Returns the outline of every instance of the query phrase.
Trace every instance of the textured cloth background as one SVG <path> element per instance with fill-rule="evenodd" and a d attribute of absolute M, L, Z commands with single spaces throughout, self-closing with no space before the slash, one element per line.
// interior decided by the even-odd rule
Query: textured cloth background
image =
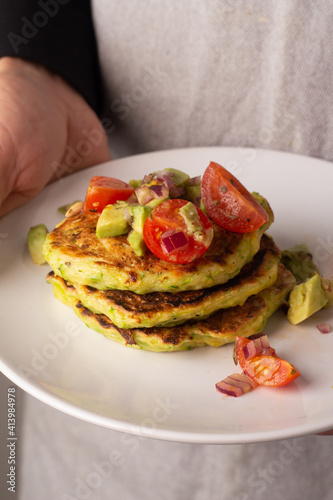
<path fill-rule="evenodd" d="M 332 466 L 333 440 L 331 436 L 310 436 L 274 442 L 239 445 L 206 445 L 184 444 L 141 438 L 104 429 L 63 414 L 28 396 L 25 408 L 26 417 L 23 431 L 23 452 L 21 468 L 21 490 L 20 500 L 233 500 L 293 500 L 297 499 L 312 500 L 332 500 L 333 473 Z"/>
<path fill-rule="evenodd" d="M 156 0 L 118 2 L 107 0 L 94 0 L 93 7 L 100 58 L 109 103 L 105 113 L 113 110 L 114 137 L 111 144 L 117 152 L 119 134 L 126 147 L 123 153 L 191 146 L 252 146 L 290 151 L 331 160 L 333 156 L 333 44 L 330 30 L 333 22 L 333 1 L 313 2 L 309 0 L 248 1 L 238 0 L 192 0 L 163 2 Z"/>
<path fill-rule="evenodd" d="M 333 6 L 331 1 L 314 2 L 304 0 L 256 1 L 228 0 L 140 1 L 93 0 L 93 9 L 99 50 L 108 102 L 102 119 L 110 134 L 110 142 L 114 156 L 178 147 L 219 145 L 251 146 L 290 151 L 333 160 L 333 42 L 331 33 Z M 62 414 L 26 395 L 22 445 L 21 500 L 109 499 L 117 500 L 294 500 L 299 498 L 328 500 L 332 498 L 333 476 L 332 466 L 333 437 L 310 436 L 286 441 L 240 445 L 190 445 L 138 438 L 97 427 Z"/>

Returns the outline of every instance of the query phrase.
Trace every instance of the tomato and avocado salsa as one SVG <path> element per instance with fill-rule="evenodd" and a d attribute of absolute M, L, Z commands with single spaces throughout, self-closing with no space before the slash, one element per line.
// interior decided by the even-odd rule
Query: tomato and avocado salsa
<path fill-rule="evenodd" d="M 143 256 L 147 247 L 154 255 L 163 260 L 179 264 L 189 263 L 202 257 L 210 246 L 214 234 L 211 220 L 224 229 L 240 233 L 252 232 L 268 222 L 269 216 L 263 207 L 231 173 L 215 162 L 211 162 L 203 174 L 202 184 L 200 176 L 192 179 L 183 172 L 173 169 L 167 169 L 145 176 L 142 181 L 132 181 L 132 186 L 116 179 L 104 177 L 92 177 L 86 194 L 84 211 L 101 213 L 97 228 L 97 237 L 109 237 L 129 233 L 129 241 L 137 255 Z M 134 229 L 133 224 L 138 205 L 146 208 L 140 230 Z M 131 203 L 123 203 L 130 199 Z"/>

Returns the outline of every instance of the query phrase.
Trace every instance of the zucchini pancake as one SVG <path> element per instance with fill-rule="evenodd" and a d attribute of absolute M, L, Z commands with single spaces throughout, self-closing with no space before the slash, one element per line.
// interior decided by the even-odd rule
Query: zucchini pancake
<path fill-rule="evenodd" d="M 266 200 L 258 195 L 255 195 L 270 215 L 269 221 L 260 228 L 252 232 L 243 234 L 229 231 L 213 223 L 214 237 L 209 249 L 201 258 L 189 263 L 179 265 L 159 259 L 151 252 L 147 251 L 143 257 L 137 255 L 128 240 L 127 234 L 113 237 L 97 238 L 96 229 L 100 214 L 96 213 L 82 212 L 72 217 L 68 217 L 53 231 L 47 236 L 44 246 L 44 255 L 54 272 L 70 282 L 94 287 L 100 290 L 116 289 L 121 290 L 129 290 L 139 294 L 155 292 L 176 292 L 205 288 L 224 283 L 238 274 L 243 266 L 250 261 L 259 250 L 262 235 L 273 221 L 273 215 Z"/>
<path fill-rule="evenodd" d="M 212 161 L 202 177 L 191 178 L 176 169 L 167 169 L 147 175 L 142 180 L 123 183 L 122 191 L 105 177 L 92 178 L 83 204 L 73 211 L 46 237 L 43 250 L 44 255 L 52 270 L 47 277 L 56 298 L 72 308 L 87 326 L 124 345 L 156 352 L 186 350 L 206 345 L 217 347 L 234 341 L 237 335 L 247 337 L 261 332 L 268 319 L 281 305 L 295 284 L 295 277 L 281 264 L 281 253 L 270 236 L 265 233 L 273 222 L 273 213 L 267 201 L 257 193 L 249 194 L 234 176 Z M 211 182 L 220 188 L 215 194 Z M 232 194 L 236 194 L 236 202 L 229 199 Z M 110 194 L 105 202 L 105 190 Z"/>

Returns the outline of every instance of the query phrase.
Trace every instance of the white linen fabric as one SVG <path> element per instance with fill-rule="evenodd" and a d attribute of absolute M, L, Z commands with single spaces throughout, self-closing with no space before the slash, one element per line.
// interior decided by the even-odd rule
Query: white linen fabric
<path fill-rule="evenodd" d="M 229 0 L 139 1 L 93 0 L 93 12 L 106 95 L 106 103 L 103 122 L 110 134 L 111 151 L 114 157 L 155 150 L 194 146 L 250 146 L 288 151 L 333 160 L 333 42 L 331 31 L 333 16 L 333 1 L 318 2 L 291 0 Z M 234 445 L 198 445 L 166 442 L 150 439 L 138 439 L 80 421 L 59 412 L 26 395 L 25 400 L 25 416 L 21 442 L 22 451 L 20 500 L 110 499 L 115 500 L 256 500 L 331 499 L 333 482 L 333 437 L 311 436 L 267 443 Z"/>
<path fill-rule="evenodd" d="M 113 123 L 110 127 L 112 146 L 117 151 L 117 137 L 121 136 L 125 154 L 131 153 L 190 146 L 251 146 L 290 151 L 331 160 L 333 153 L 333 117 L 332 113 L 333 101 L 333 47 L 331 29 L 333 18 L 333 1 L 318 2 L 291 0 L 257 1 L 229 0 L 192 0 L 163 2 L 156 0 L 118 2 L 107 0 L 95 0 L 93 4 L 99 51 L 107 97 L 106 112 L 113 111 Z"/>

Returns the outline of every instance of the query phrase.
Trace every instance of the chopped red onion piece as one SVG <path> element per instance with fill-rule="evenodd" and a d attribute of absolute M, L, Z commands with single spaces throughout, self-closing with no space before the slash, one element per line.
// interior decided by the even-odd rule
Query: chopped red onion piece
<path fill-rule="evenodd" d="M 216 389 L 220 392 L 229 396 L 238 397 L 243 395 L 251 391 L 256 388 L 258 384 L 252 380 L 244 373 L 240 374 L 238 373 L 234 373 L 216 384 Z"/>
<path fill-rule="evenodd" d="M 155 194 L 159 197 L 161 197 L 163 193 L 163 185 L 161 184 L 157 184 L 159 185 L 152 185 L 148 188 Z"/>
<path fill-rule="evenodd" d="M 138 203 L 138 200 L 136 195 L 135 192 L 130 195 L 130 197 L 125 201 L 130 204 L 134 204 Z"/>
<path fill-rule="evenodd" d="M 265 355 L 270 356 L 275 355 L 275 349 L 270 346 L 268 338 L 266 335 L 264 335 L 254 340 L 254 342 L 261 346 L 261 355 Z"/>
<path fill-rule="evenodd" d="M 169 188 L 163 183 L 161 184 L 153 185 L 149 186 L 150 191 L 153 193 L 155 199 L 162 201 L 165 199 L 169 198 Z"/>
<path fill-rule="evenodd" d="M 263 355 L 271 356 L 275 354 L 275 350 L 270 346 L 267 335 L 264 335 L 260 337 L 252 340 L 243 347 L 243 352 L 245 360 L 249 360 L 256 356 Z"/>
<path fill-rule="evenodd" d="M 189 179 L 188 184 L 188 185 L 192 186 L 196 185 L 200 185 L 201 183 L 201 175 L 200 175 L 193 177 Z"/>
<path fill-rule="evenodd" d="M 201 196 L 198 196 L 194 197 L 192 201 L 194 205 L 195 205 L 200 208 L 201 204 Z"/>
<path fill-rule="evenodd" d="M 332 330 L 331 329 L 330 325 L 327 323 L 323 323 L 316 325 L 316 326 L 320 333 L 324 334 L 331 333 Z"/>
<path fill-rule="evenodd" d="M 188 242 L 186 235 L 181 231 L 177 232 L 167 236 L 162 237 L 162 243 L 167 253 L 169 253 L 176 249 L 178 249 L 186 245 Z"/>
<path fill-rule="evenodd" d="M 169 175 L 163 175 L 162 178 L 164 182 L 165 180 L 165 182 L 167 186 L 167 187 L 171 187 L 175 185 L 174 181 L 172 179 Z"/>
<path fill-rule="evenodd" d="M 185 192 L 184 188 L 175 186 L 171 186 L 170 189 L 170 197 L 173 198 L 180 198 Z"/>
<path fill-rule="evenodd" d="M 168 253 L 172 252 L 174 250 L 174 246 L 173 245 L 170 237 L 166 237 L 162 239 L 162 244 L 163 244 L 166 251 Z"/>
<path fill-rule="evenodd" d="M 144 205 L 148 203 L 152 200 L 154 199 L 154 195 L 152 191 L 150 190 L 148 186 L 144 185 L 139 187 L 135 190 L 135 191 L 139 204 Z"/>
<path fill-rule="evenodd" d="M 258 349 L 254 341 L 251 341 L 243 347 L 243 352 L 245 360 L 247 360 L 252 358 L 257 355 Z"/>
<path fill-rule="evenodd" d="M 141 186 L 145 184 L 147 184 L 151 181 L 152 177 L 152 175 L 150 174 L 148 175 L 144 175 L 144 176 L 141 182 Z"/>
<path fill-rule="evenodd" d="M 270 346 L 269 341 L 267 335 L 263 335 L 254 340 L 254 342 L 261 346 L 263 348 L 269 348 Z"/>

